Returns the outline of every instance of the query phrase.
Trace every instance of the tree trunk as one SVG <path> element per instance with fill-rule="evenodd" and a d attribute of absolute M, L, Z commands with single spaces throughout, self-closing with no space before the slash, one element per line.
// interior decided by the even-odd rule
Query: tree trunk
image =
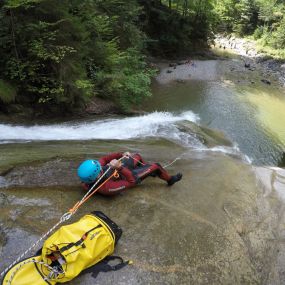
<path fill-rule="evenodd" d="M 18 61 L 19 59 L 19 55 L 17 49 L 15 36 L 14 23 L 13 14 L 11 9 L 9 9 L 10 15 L 11 31 L 12 40 L 14 48 L 16 58 L 17 58 Z"/>
<path fill-rule="evenodd" d="M 187 16 L 188 12 L 188 0 L 184 0 L 183 7 L 183 16 Z"/>

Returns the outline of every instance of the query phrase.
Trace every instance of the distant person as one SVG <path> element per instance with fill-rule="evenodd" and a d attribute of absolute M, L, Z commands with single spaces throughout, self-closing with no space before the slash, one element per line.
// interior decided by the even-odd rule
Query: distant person
<path fill-rule="evenodd" d="M 188 59 L 185 63 L 189 65 L 192 65 L 193 63 L 194 62 L 190 59 Z"/>
<path fill-rule="evenodd" d="M 131 154 L 128 152 L 124 153 L 113 153 L 103 157 L 98 160 L 87 160 L 80 164 L 77 173 L 83 185 L 84 189 L 88 190 L 99 180 L 97 187 L 103 184 L 99 189 L 98 192 L 104 195 L 115 195 L 125 190 L 125 189 L 133 187 L 141 183 L 146 178 L 150 176 L 153 177 L 158 177 L 166 182 L 169 187 L 183 178 L 181 173 L 172 176 L 158 163 L 148 163 L 144 161 L 140 154 Z M 115 170 L 117 170 L 118 174 L 107 181 L 108 178 L 113 175 Z"/>
<path fill-rule="evenodd" d="M 191 66 L 196 67 L 196 65 L 193 60 L 189 59 L 185 62 L 185 63 Z"/>

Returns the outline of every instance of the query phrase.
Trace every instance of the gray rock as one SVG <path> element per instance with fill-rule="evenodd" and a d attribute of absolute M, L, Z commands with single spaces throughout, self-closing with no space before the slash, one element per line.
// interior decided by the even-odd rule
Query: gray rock
<path fill-rule="evenodd" d="M 268 55 L 263 55 L 265 56 L 261 56 L 256 59 L 257 64 L 258 63 L 261 63 L 269 60 L 273 58 L 272 57 Z"/>
<path fill-rule="evenodd" d="M 150 178 L 134 190 L 129 190 L 124 195 L 110 199 L 104 198 L 97 195 L 86 204 L 69 223 L 74 222 L 95 209 L 102 211 L 112 219 L 125 231 L 115 250 L 115 254 L 134 261 L 132 265 L 118 271 L 99 274 L 95 282 L 89 274 L 83 274 L 68 283 L 72 285 L 113 284 L 211 284 L 278 284 L 284 269 L 284 249 L 282 241 L 284 237 L 284 214 L 280 207 L 272 189 L 268 201 L 261 187 L 257 186 L 255 175 L 251 166 L 244 164 L 240 160 L 209 151 L 202 154 L 198 152 L 184 153 L 181 159 L 168 170 L 172 172 L 176 169 L 183 171 L 183 180 L 167 190 L 165 184 L 155 178 Z M 63 211 L 71 206 L 80 197 L 79 192 L 67 188 L 57 192 L 54 188 L 43 189 L 22 189 L 20 196 L 25 199 L 31 197 L 39 199 L 49 197 L 53 199 L 53 206 L 46 208 L 20 204 L 18 212 L 14 213 L 14 220 L 10 225 L 10 229 L 3 232 L 0 227 L 0 246 L 1 271 L 25 250 L 44 232 L 57 222 Z M 1 209 L 1 217 L 4 229 L 9 227 L 10 215 L 10 208 L 6 206 Z M 165 158 L 172 159 L 178 154 L 172 146 L 163 153 Z M 151 144 L 150 149 L 156 152 L 155 157 L 162 162 L 164 158 L 160 156 L 161 146 L 157 147 Z M 52 212 L 57 212 L 57 217 L 49 218 Z M 272 180 L 269 174 L 269 187 Z"/>
<path fill-rule="evenodd" d="M 186 81 L 182 79 L 176 79 L 176 82 L 179 83 L 185 83 Z"/>
<path fill-rule="evenodd" d="M 261 79 L 261 82 L 265 83 L 263 84 L 271 85 L 271 82 L 269 80 L 265 79 Z"/>
<path fill-rule="evenodd" d="M 6 205 L 8 203 L 8 199 L 6 194 L 2 192 L 0 192 L 0 206 Z"/>

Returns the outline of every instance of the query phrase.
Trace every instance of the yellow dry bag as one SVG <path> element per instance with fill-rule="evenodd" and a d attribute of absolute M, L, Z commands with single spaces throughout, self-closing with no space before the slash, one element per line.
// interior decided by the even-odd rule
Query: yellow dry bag
<path fill-rule="evenodd" d="M 98 263 L 113 253 L 115 245 L 121 236 L 122 230 L 111 220 L 101 212 L 97 211 L 83 217 L 77 222 L 69 225 L 63 226 L 46 240 L 38 256 L 31 257 L 21 261 L 11 268 L 4 277 L 2 285 L 43 285 L 61 283 L 69 281 L 76 277 L 81 271 Z M 117 269 L 120 268 L 128 262 L 122 262 Z M 116 268 L 111 269 L 116 271 Z"/>

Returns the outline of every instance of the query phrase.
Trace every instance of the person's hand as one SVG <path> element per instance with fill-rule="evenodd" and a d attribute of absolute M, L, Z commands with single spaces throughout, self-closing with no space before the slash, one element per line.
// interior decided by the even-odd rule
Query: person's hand
<path fill-rule="evenodd" d="M 111 167 L 115 169 L 119 169 L 122 165 L 122 164 L 119 160 L 115 159 L 114 159 L 112 160 L 111 160 L 109 164 L 110 166 Z"/>
<path fill-rule="evenodd" d="M 129 152 L 125 152 L 124 151 L 123 156 L 130 157 L 131 155 L 131 153 Z"/>

